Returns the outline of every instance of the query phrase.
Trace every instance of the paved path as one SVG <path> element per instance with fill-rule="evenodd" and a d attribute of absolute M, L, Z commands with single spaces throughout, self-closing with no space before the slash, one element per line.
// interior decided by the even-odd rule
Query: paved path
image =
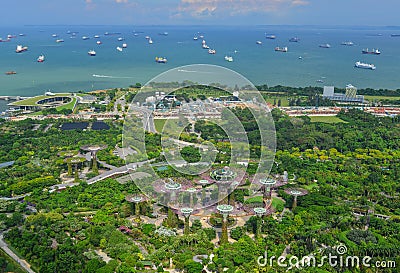
<path fill-rule="evenodd" d="M 36 272 L 31 269 L 30 268 L 30 264 L 28 264 L 25 260 L 21 259 L 9 248 L 7 244 L 3 239 L 3 234 L 0 234 L 0 247 L 14 260 L 24 269 L 28 272 L 30 273 L 34 273 Z"/>
<path fill-rule="evenodd" d="M 154 123 L 154 118 L 152 114 L 152 111 L 148 109 L 143 107 L 139 107 L 131 105 L 130 110 L 131 111 L 139 112 L 142 113 L 143 117 L 143 122 L 144 130 L 147 131 L 154 133 L 157 133 Z"/>
<path fill-rule="evenodd" d="M 126 165 L 118 168 L 115 168 L 109 171 L 107 171 L 99 175 L 88 180 L 87 181 L 88 184 L 92 184 L 102 180 L 106 179 L 115 175 L 123 174 L 127 173 L 132 170 L 134 170 L 138 167 L 139 167 L 148 163 L 148 161 L 141 161 L 143 162 L 131 163 Z"/>
<path fill-rule="evenodd" d="M 27 196 L 31 195 L 31 193 L 27 193 L 27 194 L 11 197 L 0 197 L 0 200 L 7 201 L 13 201 L 22 199 Z"/>

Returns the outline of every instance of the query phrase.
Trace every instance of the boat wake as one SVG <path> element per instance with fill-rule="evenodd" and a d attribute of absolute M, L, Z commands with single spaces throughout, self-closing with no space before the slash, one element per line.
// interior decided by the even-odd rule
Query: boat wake
<path fill-rule="evenodd" d="M 91 76 L 98 78 L 106 78 L 121 79 L 130 79 L 134 77 L 124 77 L 114 76 L 102 75 L 94 74 Z"/>
<path fill-rule="evenodd" d="M 190 73 L 204 73 L 208 74 L 213 72 L 201 71 L 195 71 L 189 70 L 180 69 L 176 70 L 179 72 Z"/>

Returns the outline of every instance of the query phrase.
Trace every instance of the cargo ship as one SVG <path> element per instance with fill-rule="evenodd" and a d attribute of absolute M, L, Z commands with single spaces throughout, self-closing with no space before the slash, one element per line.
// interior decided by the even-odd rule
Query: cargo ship
<path fill-rule="evenodd" d="M 42 53 L 37 59 L 38 60 L 36 61 L 41 63 L 45 61 L 45 57 Z"/>
<path fill-rule="evenodd" d="M 364 63 L 359 61 L 355 63 L 355 67 L 358 68 L 366 69 L 375 70 L 376 68 L 377 67 L 373 64 Z"/>
<path fill-rule="evenodd" d="M 20 45 L 17 45 L 16 50 L 15 49 L 16 53 L 20 53 L 28 50 L 28 47 Z"/>
<path fill-rule="evenodd" d="M 329 44 L 322 44 L 318 46 L 321 48 L 329 48 L 332 46 Z"/>
<path fill-rule="evenodd" d="M 278 52 L 288 52 L 288 47 L 275 47 L 275 49 L 274 50 Z"/>
<path fill-rule="evenodd" d="M 165 58 L 160 57 L 156 57 L 155 60 L 157 63 L 167 63 L 167 59 Z"/>
<path fill-rule="evenodd" d="M 370 50 L 367 48 L 368 49 L 363 49 L 362 52 L 362 54 L 367 54 L 376 55 L 380 55 L 381 53 L 379 49 L 374 49 Z"/>

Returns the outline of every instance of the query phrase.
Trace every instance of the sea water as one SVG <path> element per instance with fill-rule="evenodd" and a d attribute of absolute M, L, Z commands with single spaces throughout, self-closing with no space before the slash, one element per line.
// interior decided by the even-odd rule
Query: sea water
<path fill-rule="evenodd" d="M 26 26 L 22 27 L 0 27 L 0 36 L 5 40 L 8 34 L 17 35 L 8 42 L 0 42 L 0 96 L 31 96 L 41 94 L 47 91 L 58 92 L 72 92 L 129 86 L 138 82 L 145 84 L 160 73 L 179 66 L 194 64 L 207 64 L 220 65 L 231 69 L 243 75 L 256 85 L 260 84 L 294 86 L 316 86 L 331 85 L 342 87 L 350 83 L 359 88 L 384 88 L 395 89 L 400 88 L 399 74 L 400 70 L 400 37 L 391 37 L 391 33 L 400 33 L 400 29 L 383 27 L 329 27 L 307 26 L 220 26 L 216 27 L 208 26 Z M 376 71 L 353 68 L 356 61 L 372 63 L 377 67 Z M 201 37 L 196 42 L 192 37 L 202 35 L 211 48 L 218 52 L 214 55 L 208 54 L 208 50 L 201 48 Z M 379 48 L 383 54 L 378 56 L 360 54 L 363 48 Z M 28 51 L 21 53 L 15 53 L 15 49 L 18 44 L 29 47 Z M 167 64 L 159 64 L 154 61 L 156 56 L 168 58 Z M 287 53 L 273 51 L 276 46 L 289 47 Z M 36 60 L 40 54 L 44 54 L 46 58 L 45 62 L 39 64 Z M 86 53 L 93 48 L 98 54 L 92 58 Z M 129 46 L 121 52 L 115 50 L 124 43 Z M 233 56 L 234 62 L 228 62 L 224 60 L 225 55 Z M 293 36 L 300 39 L 299 43 L 288 42 Z M 276 40 L 266 39 L 266 34 L 276 35 Z M 352 41 L 354 46 L 340 45 L 345 41 Z M 154 43 L 150 45 L 144 36 L 150 36 Z M 319 44 L 330 44 L 331 48 L 320 48 Z M 8 71 L 16 71 L 17 75 L 4 75 Z M 56 39 L 63 39 L 64 43 L 56 43 Z M 118 34 L 104 36 L 105 32 Z M 83 41 L 82 36 L 91 37 Z M 159 35 L 167 31 L 169 35 Z M 120 36 L 125 41 L 117 41 Z M 99 39 L 102 45 L 95 44 Z M 263 45 L 255 44 L 259 40 Z M 94 35 L 101 36 L 97 40 Z"/>

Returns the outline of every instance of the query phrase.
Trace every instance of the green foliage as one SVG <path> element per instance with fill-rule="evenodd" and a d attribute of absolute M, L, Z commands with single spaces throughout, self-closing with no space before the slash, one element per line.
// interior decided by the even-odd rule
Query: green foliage
<path fill-rule="evenodd" d="M 186 162 L 192 163 L 199 162 L 201 158 L 199 148 L 197 148 L 193 146 L 187 146 L 183 148 L 182 148 L 180 152 L 184 160 L 188 161 Z"/>

